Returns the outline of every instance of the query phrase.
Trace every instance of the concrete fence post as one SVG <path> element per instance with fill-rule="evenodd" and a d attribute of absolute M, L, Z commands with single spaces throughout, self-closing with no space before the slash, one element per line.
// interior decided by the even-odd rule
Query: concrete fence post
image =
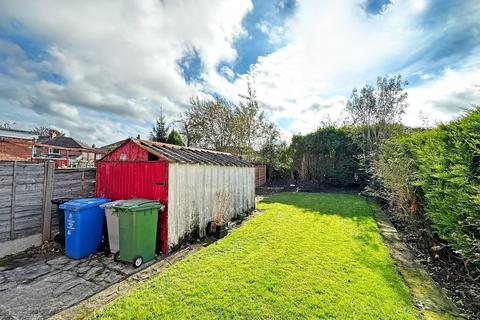
<path fill-rule="evenodd" d="M 51 202 L 53 194 L 53 185 L 55 165 L 54 161 L 47 161 L 43 164 L 45 165 L 44 176 L 44 188 L 42 208 L 42 241 L 47 241 L 51 239 L 51 206 L 52 206 Z"/>

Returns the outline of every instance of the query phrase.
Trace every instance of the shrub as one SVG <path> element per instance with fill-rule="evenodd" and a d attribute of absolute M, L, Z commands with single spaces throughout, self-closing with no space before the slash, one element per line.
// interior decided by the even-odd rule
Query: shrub
<path fill-rule="evenodd" d="M 480 108 L 476 108 L 460 119 L 434 129 L 422 132 L 413 132 L 390 139 L 384 146 L 376 167 L 376 173 L 381 179 L 386 197 L 392 204 L 400 208 L 407 220 L 413 216 L 413 223 L 429 220 L 432 229 L 438 237 L 444 240 L 449 244 L 468 261 L 480 265 Z"/>
<path fill-rule="evenodd" d="M 346 128 L 325 127 L 304 136 L 296 136 L 292 139 L 293 159 L 293 169 L 301 181 L 312 181 L 321 184 L 327 184 L 345 186 L 357 184 L 357 170 L 358 164 L 355 156 L 359 151 Z"/>
<path fill-rule="evenodd" d="M 416 133 L 406 131 L 400 134 L 396 137 L 385 141 L 378 158 L 372 165 L 372 172 L 376 180 L 381 182 L 379 188 L 374 190 L 373 195 L 381 198 L 387 202 L 394 213 L 410 227 L 424 242 L 425 246 L 430 247 L 433 236 L 431 230 L 431 221 L 425 214 L 422 204 L 423 200 L 422 190 L 419 184 L 418 167 L 418 159 L 414 153 L 415 149 Z"/>

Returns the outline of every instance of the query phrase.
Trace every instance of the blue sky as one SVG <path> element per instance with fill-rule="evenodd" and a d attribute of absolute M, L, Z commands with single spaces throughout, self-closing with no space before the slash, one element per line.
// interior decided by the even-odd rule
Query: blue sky
<path fill-rule="evenodd" d="M 259 56 L 266 56 L 274 52 L 285 44 L 281 36 L 282 32 L 280 30 L 280 36 L 278 40 L 272 40 L 270 36 L 271 30 L 284 27 L 287 20 L 295 14 L 297 4 L 295 0 L 286 0 L 282 1 L 253 1 L 253 10 L 244 17 L 242 21 L 242 25 L 246 31 L 246 35 L 237 39 L 234 43 L 234 47 L 239 56 L 231 63 L 231 67 L 236 74 L 244 74 L 248 72 L 251 66 L 255 64 Z"/>
<path fill-rule="evenodd" d="M 294 133 L 306 133 L 327 119 L 339 121 L 345 117 L 344 106 L 353 88 L 374 83 L 377 76 L 400 73 L 407 80 L 410 106 L 403 120 L 408 125 L 423 125 L 451 119 L 460 114 L 463 108 L 480 102 L 480 91 L 476 86 L 480 81 L 480 5 L 479 1 L 399 0 L 298 1 L 294 0 L 261 1 L 237 0 L 128 1 L 124 2 L 96 1 L 69 2 L 51 1 L 42 4 L 22 1 L 0 1 L 0 122 L 12 121 L 19 128 L 31 128 L 42 125 L 57 127 L 89 143 L 106 144 L 126 136 L 147 135 L 162 105 L 169 120 L 175 120 L 186 107 L 191 96 L 219 96 L 234 100 L 246 90 L 246 81 L 253 81 L 258 96 L 269 117 L 279 125 L 286 140 Z"/>

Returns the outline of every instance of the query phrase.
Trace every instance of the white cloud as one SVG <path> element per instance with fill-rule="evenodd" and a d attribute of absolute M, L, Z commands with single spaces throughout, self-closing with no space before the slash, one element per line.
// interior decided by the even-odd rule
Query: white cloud
<path fill-rule="evenodd" d="M 471 58 L 464 62 L 463 67 L 456 69 L 446 68 L 439 77 L 430 80 L 421 86 L 414 88 L 408 90 L 410 106 L 407 110 L 405 117 L 405 123 L 412 125 L 423 125 L 420 114 L 430 119 L 430 122 L 446 122 L 461 114 L 473 105 L 480 105 L 480 87 L 477 86 L 480 82 L 480 54 L 474 54 Z"/>
<path fill-rule="evenodd" d="M 400 73 L 404 75 L 415 75 L 424 81 L 420 86 L 409 88 L 411 106 L 405 118 L 406 124 L 419 125 L 419 110 L 434 120 L 448 120 L 460 112 L 459 105 L 472 103 L 479 97 L 471 83 L 480 81 L 479 50 L 470 53 L 470 59 L 458 59 L 453 66 L 438 57 L 438 64 L 447 64 L 441 73 L 421 69 L 425 61 L 420 53 L 426 52 L 451 29 L 480 20 L 474 9 L 480 6 L 471 0 L 471 11 L 460 17 L 449 18 L 438 30 L 432 30 L 421 20 L 432 4 L 427 0 L 399 0 L 386 7 L 381 15 L 372 16 L 363 11 L 365 0 L 333 1 L 304 0 L 299 2 L 296 13 L 283 26 L 273 27 L 265 21 L 255 26 L 268 35 L 272 43 L 287 43 L 284 47 L 267 56 L 260 57 L 247 75 L 240 75 L 232 84 L 235 74 L 230 67 L 224 65 L 218 74 L 217 66 L 221 61 L 233 62 L 239 53 L 235 51 L 233 43 L 239 37 L 249 37 L 242 28 L 242 20 L 252 8 L 251 0 L 114 1 L 0 1 L 0 24 L 13 17 L 45 41 L 50 58 L 42 62 L 32 62 L 17 45 L 0 40 L 0 52 L 9 56 L 4 66 L 12 76 L 0 75 L 0 110 L 24 126 L 55 125 L 88 142 L 106 143 L 139 133 L 143 136 L 147 135 L 161 104 L 170 120 L 176 118 L 191 96 L 214 92 L 233 100 L 245 91 L 247 79 L 253 79 L 259 99 L 266 107 L 271 120 L 294 119 L 281 133 L 285 137 L 314 130 L 326 117 L 337 120 L 345 116 L 343 108 L 352 89 L 374 81 L 377 75 Z M 202 82 L 186 84 L 176 62 L 193 49 L 197 51 L 203 63 Z M 65 78 L 66 85 L 38 80 L 39 70 L 55 71 Z"/>
<path fill-rule="evenodd" d="M 264 21 L 261 22 L 256 24 L 256 28 L 260 30 L 263 33 L 267 35 L 270 43 L 273 44 L 279 44 L 283 38 L 284 37 L 285 29 L 281 26 L 271 26 L 268 22 Z"/>
<path fill-rule="evenodd" d="M 400 73 L 404 76 L 418 75 L 425 82 L 409 90 L 411 106 L 404 120 L 407 125 L 420 125 L 418 114 L 420 110 L 433 120 L 447 120 L 458 114 L 460 109 L 452 106 L 468 105 L 477 96 L 463 93 L 471 90 L 470 82 L 479 75 L 468 70 L 479 70 L 479 66 L 472 63 L 480 61 L 480 54 L 472 52 L 470 62 L 456 59 L 457 66 L 440 76 L 422 71 L 426 63 L 437 63 L 437 61 L 426 61 L 424 55 L 436 47 L 448 30 L 461 27 L 462 23 L 477 24 L 480 31 L 480 15 L 472 9 L 480 6 L 472 2 L 463 16 L 450 18 L 446 25 L 439 23 L 440 28 L 425 25 L 423 15 L 430 4 L 427 0 L 412 0 L 396 1 L 387 7 L 381 15 L 371 16 L 363 11 L 364 0 L 338 1 L 301 1 L 296 14 L 285 27 L 290 42 L 286 46 L 267 56 L 259 58 L 259 62 L 253 67 L 250 76 L 254 78 L 258 96 L 268 109 L 272 119 L 289 118 L 295 119 L 285 130 L 304 133 L 316 128 L 325 117 L 340 120 L 345 116 L 344 107 L 352 88 L 375 83 L 376 76 Z M 212 75 L 208 78 L 210 87 L 221 91 L 224 96 L 233 97 L 245 88 L 246 77 L 240 77 L 233 86 Z M 268 32 L 268 25 L 258 25 L 262 31 Z M 462 48 L 444 48 L 451 51 Z M 324 108 L 311 108 L 316 105 Z"/>
<path fill-rule="evenodd" d="M 52 68 L 66 79 L 67 85 L 59 85 L 38 80 L 34 71 L 39 66 L 22 55 L 21 50 L 14 45 L 0 42 L 2 52 L 10 51 L 9 56 L 21 61 L 14 61 L 9 69 L 16 72 L 16 79 L 25 86 L 26 92 L 21 92 L 9 102 L 17 108 L 26 108 L 40 116 L 42 121 L 65 129 L 85 140 L 95 142 L 109 140 L 134 133 L 140 123 L 144 126 L 140 133 L 146 135 L 161 104 L 171 120 L 188 102 L 190 96 L 199 92 L 198 84 L 188 85 L 179 72 L 177 62 L 184 54 L 194 47 L 199 54 L 206 72 L 211 72 L 220 61 L 232 61 L 237 55 L 232 46 L 235 39 L 244 34 L 241 24 L 242 17 L 253 7 L 249 0 L 219 0 L 204 2 L 194 0 L 174 1 L 80 1 L 76 2 L 54 1 L 31 2 L 27 1 L 0 1 L 0 10 L 3 23 L 12 17 L 46 42 Z M 98 130 L 94 128 L 108 127 L 115 121 L 132 122 L 112 137 L 104 137 L 108 130 Z M 36 124 L 40 118 L 32 115 L 26 125 Z"/>
<path fill-rule="evenodd" d="M 427 5 L 427 0 L 411 0 L 411 3 L 413 7 L 416 11 L 422 11 L 426 9 Z"/>
<path fill-rule="evenodd" d="M 297 99 L 314 93 L 323 95 L 338 90 L 343 91 L 364 82 L 372 69 L 381 70 L 421 40 L 419 31 L 410 28 L 416 17 L 416 13 L 407 6 L 398 5 L 389 8 L 383 15 L 371 18 L 361 8 L 361 1 L 305 1 L 300 4 L 296 18 L 290 23 L 288 36 L 293 40 L 289 45 L 266 57 L 262 58 L 253 73 L 259 85 L 265 83 L 271 93 L 276 95 L 280 93 L 287 99 Z M 273 87 L 267 83 L 275 83 Z"/>
<path fill-rule="evenodd" d="M 372 18 L 362 10 L 363 1 L 304 1 L 299 4 L 297 14 L 285 25 L 286 35 L 290 41 L 286 46 L 265 57 L 260 57 L 258 63 L 253 66 L 250 76 L 254 79 L 259 98 L 266 105 L 273 121 L 286 116 L 295 119 L 287 130 L 304 133 L 317 127 L 327 114 L 332 118 L 339 117 L 347 99 L 344 95 L 352 89 L 374 79 L 378 74 L 378 70 L 385 70 L 387 66 L 400 57 L 418 43 L 422 35 L 421 31 L 409 28 L 417 17 L 417 12 L 406 3 L 399 2 L 395 7 L 391 6 L 380 16 Z M 209 74 L 206 80 L 211 89 L 218 91 L 225 96 L 235 98 L 246 86 L 247 77 L 241 77 L 233 85 L 213 74 Z M 268 25 L 263 24 L 256 26 L 266 33 L 270 32 Z M 323 108 L 311 108 L 312 105 L 330 106 Z"/>

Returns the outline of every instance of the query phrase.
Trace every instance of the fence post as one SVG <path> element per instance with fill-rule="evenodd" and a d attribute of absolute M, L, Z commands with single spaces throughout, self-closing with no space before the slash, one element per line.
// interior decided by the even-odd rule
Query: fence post
<path fill-rule="evenodd" d="M 17 163 L 15 160 L 13 163 L 12 178 L 12 182 L 11 201 L 11 205 L 10 226 L 10 239 L 13 240 L 15 239 L 15 214 L 16 194 L 16 173 Z"/>
<path fill-rule="evenodd" d="M 42 219 L 43 223 L 42 234 L 42 240 L 47 241 L 51 239 L 51 203 L 53 192 L 53 182 L 55 166 L 54 165 L 54 161 L 47 161 L 43 164 L 45 165 L 44 176 L 44 189 L 42 209 Z"/>
<path fill-rule="evenodd" d="M 83 196 L 84 194 L 84 187 L 85 173 L 85 169 L 82 169 L 81 176 L 81 192 Z"/>

